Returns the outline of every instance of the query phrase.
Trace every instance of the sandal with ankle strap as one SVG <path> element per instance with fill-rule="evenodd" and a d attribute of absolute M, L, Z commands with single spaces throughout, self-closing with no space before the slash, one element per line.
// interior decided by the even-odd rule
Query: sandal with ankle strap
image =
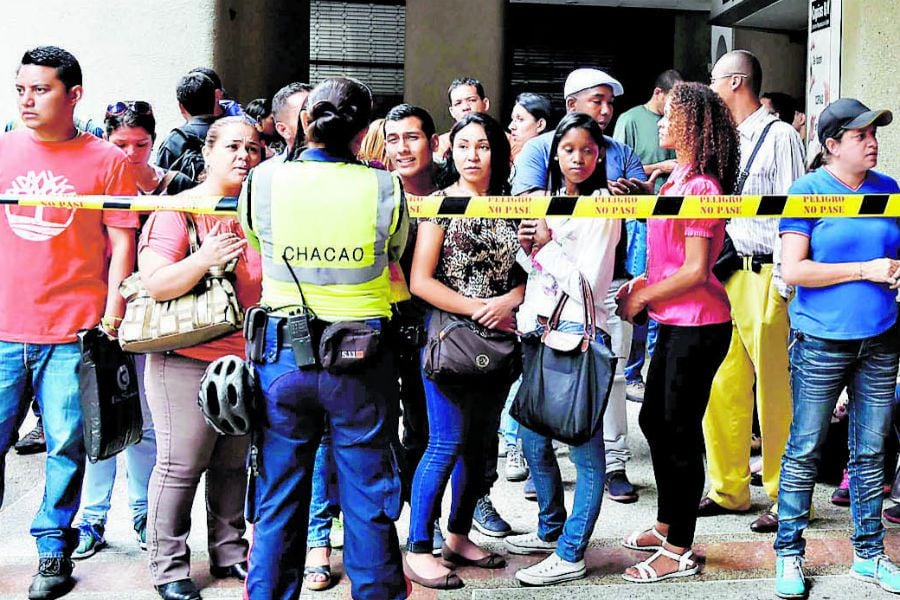
<path fill-rule="evenodd" d="M 639 572 L 639 577 L 635 577 L 627 573 L 623 573 L 622 577 L 627 581 L 634 583 L 652 583 L 662 581 L 671 578 L 692 576 L 698 573 L 699 569 L 699 565 L 696 561 L 692 559 L 693 554 L 692 550 L 688 550 L 684 553 L 680 555 L 660 547 L 660 549 L 649 558 L 634 565 L 634 568 Z M 670 573 L 658 575 L 651 565 L 657 558 L 664 556 L 678 562 L 678 569 Z"/>
<path fill-rule="evenodd" d="M 666 537 L 659 533 L 655 526 L 647 530 L 636 531 L 629 535 L 626 539 L 622 541 L 622 545 L 629 549 L 641 551 L 657 551 L 662 549 L 662 544 L 666 542 Z M 658 544 L 642 545 L 638 544 L 638 539 L 644 534 L 650 532 L 659 542 Z"/>

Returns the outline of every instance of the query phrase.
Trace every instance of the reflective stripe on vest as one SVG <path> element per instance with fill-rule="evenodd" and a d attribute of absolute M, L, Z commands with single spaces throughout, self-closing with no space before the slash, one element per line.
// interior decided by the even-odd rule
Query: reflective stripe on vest
<path fill-rule="evenodd" d="M 289 283 L 293 282 L 292 272 L 301 283 L 320 285 L 345 284 L 353 285 L 368 282 L 382 275 L 388 267 L 387 245 L 396 214 L 399 219 L 399 197 L 394 194 L 395 179 L 387 171 L 343 163 L 294 162 L 275 169 L 259 170 L 253 180 L 254 227 L 260 241 L 264 272 L 267 277 Z M 304 266 L 297 263 L 298 252 L 277 251 L 275 238 L 279 237 L 273 229 L 273 195 L 285 191 L 278 179 L 280 173 L 287 173 L 292 185 L 297 184 L 299 189 L 290 190 L 291 198 L 278 197 L 280 202 L 291 201 L 300 202 L 322 200 L 322 193 L 318 188 L 314 194 L 304 194 L 302 178 L 296 183 L 285 169 L 311 169 L 321 171 L 308 179 L 317 179 L 321 184 L 323 176 L 328 185 L 342 186 L 342 192 L 353 193 L 345 187 L 363 183 L 364 179 L 374 174 L 377 181 L 377 200 L 374 230 L 367 233 L 363 246 L 312 248 L 321 260 L 308 262 L 339 262 L 368 263 L 349 267 Z M 341 224 L 353 223 L 354 218 L 363 219 L 370 214 L 342 214 L 339 221 L 329 223 L 328 230 L 336 232 L 335 241 L 341 238 L 338 232 L 349 227 Z M 303 223 L 292 224 L 298 232 L 291 236 L 291 242 L 302 243 Z M 351 169 L 346 175 L 348 180 L 329 180 L 332 176 L 341 177 L 343 168 Z M 281 219 L 290 215 L 290 209 L 280 210 L 276 218 Z M 364 203 L 368 190 L 361 187 L 359 197 Z M 284 255 L 292 265 L 290 270 L 286 265 Z M 371 207 L 360 204 L 360 212 Z M 365 252 L 369 244 L 374 244 L 370 252 Z M 285 222 L 275 226 L 285 228 Z M 323 210 L 328 210 L 328 205 L 323 205 Z M 352 243 L 360 242 L 357 237 Z M 366 261 L 367 254 L 372 261 Z"/>

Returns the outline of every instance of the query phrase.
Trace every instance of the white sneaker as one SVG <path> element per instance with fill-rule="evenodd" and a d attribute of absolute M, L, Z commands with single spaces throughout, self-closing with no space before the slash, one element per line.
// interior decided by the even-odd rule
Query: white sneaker
<path fill-rule="evenodd" d="M 518 445 L 507 447 L 505 470 L 505 478 L 511 482 L 517 482 L 524 481 L 528 475 L 528 468 L 523 454 Z"/>
<path fill-rule="evenodd" d="M 522 534 L 511 536 L 507 536 L 504 541 L 504 545 L 509 553 L 519 555 L 542 554 L 550 553 L 554 552 L 557 546 L 556 542 L 548 542 L 541 539 L 536 532 Z"/>
<path fill-rule="evenodd" d="M 542 561 L 516 572 L 515 576 L 517 580 L 524 584 L 534 586 L 544 586 L 584 578 L 586 574 L 586 569 L 584 560 L 573 563 L 563 560 L 555 552 Z"/>
<path fill-rule="evenodd" d="M 626 398 L 627 400 L 639 403 L 644 401 L 645 385 L 643 381 L 638 381 L 636 382 L 626 384 Z"/>

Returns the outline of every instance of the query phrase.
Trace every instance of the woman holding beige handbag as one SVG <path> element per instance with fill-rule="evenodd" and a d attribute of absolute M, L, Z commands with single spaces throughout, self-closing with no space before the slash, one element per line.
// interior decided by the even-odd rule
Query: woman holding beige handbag
<path fill-rule="evenodd" d="M 188 599 L 201 598 L 190 577 L 189 550 L 186 541 L 190 526 L 190 513 L 200 476 L 205 472 L 209 535 L 210 572 L 217 577 L 246 578 L 248 544 L 243 537 L 245 526 L 243 511 L 246 489 L 246 459 L 249 442 L 248 436 L 220 436 L 205 420 L 196 403 L 200 382 L 208 363 L 227 354 L 245 355 L 244 341 L 239 331 L 225 337 L 172 352 L 148 355 L 146 367 L 146 394 L 157 433 L 157 461 L 150 481 L 148 515 L 148 548 L 152 581 L 163 599 Z M 236 218 L 162 211 L 153 214 L 144 227 L 139 246 L 139 270 L 142 282 L 155 301 L 174 299 L 191 291 L 210 269 L 221 269 L 236 260 L 233 272 L 236 294 L 241 307 L 257 304 L 261 293 L 261 261 L 258 253 L 247 247 L 244 234 Z M 255 127 L 241 117 L 229 117 L 218 120 L 209 130 L 203 151 L 206 164 L 205 179 L 195 188 L 180 195 L 197 196 L 237 196 L 250 169 L 261 161 L 261 148 Z M 201 242 L 197 251 L 190 253 L 192 228 Z"/>

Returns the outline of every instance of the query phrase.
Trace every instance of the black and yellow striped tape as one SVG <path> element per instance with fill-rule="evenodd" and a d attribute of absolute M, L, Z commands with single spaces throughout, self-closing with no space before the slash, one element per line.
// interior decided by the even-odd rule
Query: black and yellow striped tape
<path fill-rule="evenodd" d="M 676 196 L 481 196 L 475 197 L 407 196 L 410 217 L 512 218 L 516 219 L 549 217 L 662 218 L 680 218 L 827 217 L 858 217 L 881 216 L 900 217 L 900 194 L 876 194 L 872 195 L 814 195 Z M 76 209 L 151 211 L 170 210 L 212 214 L 235 214 L 238 198 L 217 196 L 208 197 L 104 196 L 77 196 L 0 196 L 0 205 L 38 206 Z"/>

